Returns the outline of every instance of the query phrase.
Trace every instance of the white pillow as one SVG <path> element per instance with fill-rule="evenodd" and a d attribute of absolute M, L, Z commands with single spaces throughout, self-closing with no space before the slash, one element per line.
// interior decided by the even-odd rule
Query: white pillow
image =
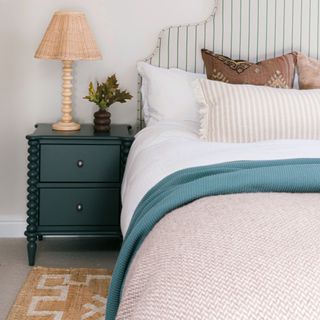
<path fill-rule="evenodd" d="M 265 140 L 288 139 L 320 139 L 320 90 L 305 90 L 281 89 L 262 86 L 242 85 L 236 85 L 215 81 L 201 79 L 194 82 L 196 95 L 200 104 L 200 138 L 208 141 L 232 143 L 247 143 Z"/>
<path fill-rule="evenodd" d="M 137 65 L 138 72 L 142 77 L 142 86 L 141 91 L 142 95 L 144 119 L 147 126 L 153 125 L 160 121 L 180 121 L 193 127 L 199 127 L 199 106 L 194 96 L 192 85 L 192 83 L 195 79 L 207 77 L 205 75 L 192 73 L 177 69 L 168 69 L 156 67 L 144 62 L 139 62 Z"/>

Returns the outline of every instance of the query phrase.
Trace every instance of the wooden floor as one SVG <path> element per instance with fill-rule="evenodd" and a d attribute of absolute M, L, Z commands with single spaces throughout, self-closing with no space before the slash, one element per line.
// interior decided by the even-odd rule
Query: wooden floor
<path fill-rule="evenodd" d="M 36 260 L 36 265 L 47 267 L 67 268 L 71 267 L 106 268 L 113 269 L 118 253 L 119 244 L 101 238 L 45 238 L 38 246 L 38 250 Z M 23 283 L 28 273 L 32 269 L 27 265 L 26 244 L 25 239 L 0 239 L 0 320 L 5 320 L 12 304 Z"/>

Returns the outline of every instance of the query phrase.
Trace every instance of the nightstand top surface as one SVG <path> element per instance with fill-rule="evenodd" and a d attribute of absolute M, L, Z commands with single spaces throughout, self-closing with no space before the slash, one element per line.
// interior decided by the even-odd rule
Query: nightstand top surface
<path fill-rule="evenodd" d="M 52 139 L 66 138 L 67 137 L 75 139 L 85 139 L 89 138 L 100 139 L 128 138 L 134 138 L 134 133 L 131 129 L 131 125 L 116 124 L 112 124 L 110 132 L 104 133 L 96 133 L 92 124 L 81 124 L 81 128 L 80 131 L 72 131 L 68 132 L 52 130 L 52 124 L 37 124 L 35 131 L 31 134 L 26 137 L 29 138 L 36 138 L 38 137 Z"/>

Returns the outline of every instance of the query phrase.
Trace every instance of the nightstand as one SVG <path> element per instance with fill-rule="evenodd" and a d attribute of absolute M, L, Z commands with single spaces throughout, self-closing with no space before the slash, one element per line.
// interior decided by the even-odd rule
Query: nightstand
<path fill-rule="evenodd" d="M 95 235 L 121 239 L 120 222 L 121 201 L 120 196 L 121 183 L 128 154 L 134 137 L 128 125 L 112 125 L 110 133 L 95 133 L 92 125 L 81 125 L 81 130 L 76 132 L 69 132 L 53 131 L 50 124 L 38 124 L 33 134 L 27 136 L 29 146 L 28 153 L 28 180 L 27 227 L 26 231 L 28 256 L 30 266 L 34 265 L 38 239 L 42 240 L 43 235 Z"/>

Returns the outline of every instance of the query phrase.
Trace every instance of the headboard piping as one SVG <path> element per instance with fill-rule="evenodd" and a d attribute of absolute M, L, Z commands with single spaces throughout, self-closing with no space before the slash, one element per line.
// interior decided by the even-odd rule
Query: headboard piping
<path fill-rule="evenodd" d="M 182 27 L 185 27 L 185 25 L 173 25 L 165 28 L 161 30 L 158 36 L 156 48 L 154 50 L 150 55 L 146 57 L 143 61 L 147 62 L 151 62 L 155 55 L 159 53 L 159 51 L 161 48 L 161 43 L 164 33 L 168 31 L 170 33 L 173 28 L 177 28 L 178 30 Z M 187 28 L 192 27 L 197 27 L 200 25 L 205 24 L 211 20 L 215 15 L 219 6 L 219 4 L 220 0 L 214 0 L 214 4 L 213 9 L 209 16 L 204 20 L 203 21 L 186 25 Z M 168 48 L 170 45 L 170 38 L 168 41 Z M 177 44 L 177 48 L 179 48 L 179 41 Z M 169 52 L 169 47 L 168 50 Z"/>

